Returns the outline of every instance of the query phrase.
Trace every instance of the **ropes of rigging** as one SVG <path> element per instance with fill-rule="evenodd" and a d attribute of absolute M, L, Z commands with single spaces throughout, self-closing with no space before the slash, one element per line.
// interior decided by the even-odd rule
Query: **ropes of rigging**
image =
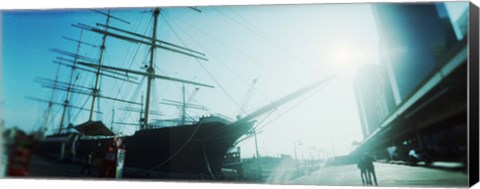
<path fill-rule="evenodd" d="M 264 128 L 280 118 L 280 117 L 284 115 L 296 107 L 309 99 L 319 92 L 322 88 L 326 87 L 326 84 L 317 89 L 311 93 L 311 94 L 289 108 L 283 112 L 279 114 L 276 118 L 268 122 L 264 125 L 259 128 L 258 130 L 264 129 Z"/>
<path fill-rule="evenodd" d="M 293 107 L 289 109 L 285 112 L 281 114 L 278 115 L 278 117 L 264 125 L 259 129 L 261 129 L 265 128 L 268 125 L 274 121 L 282 116 L 286 113 L 288 112 L 295 107 L 306 100 L 306 99 L 302 101 L 297 104 Z M 255 125 L 259 125 L 268 118 L 269 114 L 270 116 L 272 112 L 273 114 L 273 111 L 271 112 L 261 121 L 257 124 Z M 178 34 L 174 31 L 177 36 L 178 38 Z M 172 30 L 174 29 L 170 26 L 172 29 Z M 193 37 L 192 39 L 194 40 Z M 215 58 L 214 55 L 213 57 Z M 168 21 L 167 22 L 168 24 Z M 183 41 L 182 42 L 183 44 Z"/>
<path fill-rule="evenodd" d="M 89 100 L 91 96 L 89 95 L 88 95 L 85 100 L 81 107 L 84 107 L 87 103 Z M 80 114 L 81 111 L 80 110 L 78 111 L 77 112 L 73 117 L 73 119 L 77 119 Z"/>
<path fill-rule="evenodd" d="M 256 35 L 258 36 L 272 45 L 285 52 L 291 56 L 297 59 L 301 63 L 305 65 L 310 68 L 312 68 L 312 65 L 309 64 L 300 60 L 299 59 L 298 57 L 293 55 L 291 52 L 265 37 L 258 32 L 248 27 L 237 20 L 227 15 L 219 10 L 215 8 L 214 8 L 216 11 L 228 18 L 232 20 L 243 27 L 252 32 Z M 167 23 L 172 29 L 180 40 L 181 40 L 177 33 L 173 28 L 168 22 L 164 16 L 164 18 Z M 301 101 L 293 107 L 291 109 L 287 110 L 287 112 L 294 108 L 296 106 L 303 102 L 304 101 Z M 277 119 L 286 113 L 285 111 L 284 113 L 280 114 L 275 120 Z M 262 128 L 268 125 L 274 121 L 273 119 L 272 121 L 271 121 L 262 127 Z M 318 71 L 315 67 L 314 69 L 310 69 L 310 70 L 314 70 L 318 72 Z M 192 40 L 196 41 L 192 38 L 191 36 Z M 239 105 L 236 102 L 237 106 Z M 307 97 L 305 100 L 308 99 Z M 182 43 L 184 43 L 183 40 Z M 200 46 L 202 45 L 200 44 L 199 44 Z"/>
<path fill-rule="evenodd" d="M 180 29 L 186 33 L 186 35 L 206 51 L 210 54 L 210 56 L 217 60 L 217 61 L 221 62 L 216 56 L 211 53 L 207 49 L 187 33 L 186 31 L 179 27 Z M 246 80 L 243 78 L 236 72 L 228 66 L 224 64 L 221 65 L 223 65 L 231 72 L 236 76 L 246 83 Z M 240 106 L 240 111 L 241 109 L 244 113 L 245 111 L 241 105 L 235 101 L 233 102 L 238 106 Z M 260 93 L 263 96 L 268 100 L 271 101 L 269 98 L 264 95 Z M 173 31 L 173 26 L 172 26 L 167 22 L 172 29 Z M 177 33 L 176 32 L 177 37 L 181 40 Z M 166 20 L 167 20 L 164 16 L 163 18 Z M 183 44 L 183 41 L 182 42 Z M 198 63 L 198 60 L 197 61 Z M 196 100 L 195 101 L 196 103 Z"/>
<path fill-rule="evenodd" d="M 214 7 L 212 8 L 221 15 L 232 21 L 248 31 L 249 31 L 263 40 L 267 42 L 267 44 L 271 45 L 278 49 L 282 49 L 279 46 L 271 42 L 267 38 L 262 35 L 261 35 L 238 21 L 235 19 L 227 15 Z M 276 72 L 280 75 L 281 75 L 285 78 L 291 78 L 290 80 L 286 80 L 290 82 L 295 83 L 300 82 L 297 80 L 298 81 L 293 81 L 294 78 L 289 77 L 289 76 L 277 71 Z M 271 70 L 275 69 L 275 67 L 269 67 L 270 71 Z M 284 54 L 286 53 L 282 53 L 280 54 Z"/>
<path fill-rule="evenodd" d="M 119 81 L 115 80 L 113 81 L 118 90 L 118 92 L 114 94 L 114 98 L 122 99 L 126 99 L 128 94 L 128 93 L 121 92 L 119 91 L 123 89 L 125 83 L 127 83 L 124 81 Z M 137 47 L 128 67 L 128 69 L 130 69 L 135 61 L 140 49 L 140 45 L 137 45 Z M 130 100 L 131 101 L 136 101 L 134 100 L 138 98 L 138 92 L 139 90 L 137 86 L 136 93 L 132 94 Z M 125 116 L 120 116 L 125 119 L 122 121 L 124 121 L 130 117 L 131 112 L 127 112 Z M 129 45 L 125 47 L 128 51 L 126 52 L 129 52 L 133 45 L 133 43 L 128 43 Z M 118 102 L 110 101 L 110 104 L 113 108 Z M 124 126 L 122 129 L 118 129 L 118 125 L 117 127 L 116 125 L 115 130 L 122 132 L 124 131 Z M 137 20 L 143 20 L 144 16 L 143 15 L 145 14 L 141 14 L 140 13 L 141 17 L 136 19 Z M 123 58 L 124 62 L 122 65 L 127 61 L 128 61 L 127 57 Z M 140 27 L 134 27 L 136 28 L 135 33 L 137 33 Z M 145 28 L 145 32 L 143 33 L 147 33 L 148 27 L 143 27 Z M 139 86 L 143 83 L 144 79 L 143 77 L 142 80 Z M 129 105 L 130 109 L 133 105 Z M 107 60 L 108 59 L 110 57 L 106 56 Z M 113 89 L 111 90 L 107 90 L 109 91 L 113 91 Z M 150 19 L 149 23 L 151 21 L 151 17 Z M 120 84 L 117 83 L 120 82 Z M 112 88 L 114 87 L 113 85 Z"/>
<path fill-rule="evenodd" d="M 190 24 L 180 19 L 172 17 L 169 17 L 173 20 L 176 20 L 198 31 L 208 37 L 234 50 L 238 53 L 243 55 L 248 58 L 252 60 L 256 60 L 247 53 L 242 50 L 232 46 L 229 44 L 217 38 Z M 193 41 L 205 50 L 211 57 L 219 62 L 223 62 L 217 57 L 212 53 L 204 46 L 196 40 L 190 35 L 189 35 L 187 31 L 178 25 L 177 25 L 179 29 L 180 29 Z M 226 68 L 237 77 L 244 83 L 250 83 L 250 81 L 242 77 L 236 72 L 226 64 L 220 64 L 222 65 Z M 260 91 L 255 88 L 254 89 L 255 91 L 263 97 L 270 102 L 272 102 L 272 100 Z M 287 77 L 276 70 L 272 70 L 285 77 Z"/>
<path fill-rule="evenodd" d="M 195 59 L 199 64 L 201 67 L 209 76 L 221 89 L 238 107 L 244 111 L 243 109 L 233 97 L 221 84 L 206 68 L 198 59 Z M 166 22 L 167 24 L 174 33 L 184 46 L 188 48 L 188 47 L 184 42 L 179 36 L 175 29 L 171 26 L 167 19 L 162 15 L 162 17 Z"/>
<path fill-rule="evenodd" d="M 129 99 L 131 100 L 133 99 L 137 99 L 139 95 L 141 92 L 140 88 L 142 87 L 146 77 L 142 77 L 141 81 L 140 81 L 138 86 L 137 87 L 131 95 Z M 119 122 L 124 122 L 128 119 L 129 119 L 132 113 L 131 111 L 127 111 L 125 116 L 122 116 L 120 117 L 124 119 Z M 133 104 L 129 104 L 128 103 L 127 108 L 132 108 L 133 106 Z M 123 132 L 125 128 L 124 125 L 120 131 L 123 133 Z M 139 120 L 141 118 L 140 116 Z"/>
<path fill-rule="evenodd" d="M 318 68 L 317 68 L 306 62 L 304 60 L 300 58 L 296 55 L 273 40 L 270 39 L 265 35 L 258 29 L 246 19 L 240 15 L 236 13 L 231 9 L 227 7 L 225 7 L 240 18 L 247 23 L 252 26 L 252 28 L 248 27 L 232 17 L 229 16 L 223 12 L 214 7 L 213 7 L 215 10 L 223 15 L 228 18 L 239 24 L 245 28 L 261 38 L 272 45 L 273 46 L 279 49 L 290 56 L 295 59 L 300 63 L 303 64 L 309 68 L 309 70 L 315 71 L 318 74 L 325 76 L 326 75 L 321 72 L 319 72 Z"/>
<path fill-rule="evenodd" d="M 274 112 L 278 112 L 276 111 L 272 111 L 263 118 L 260 122 L 256 123 L 254 129 L 256 129 L 257 134 L 258 136 L 258 131 L 260 131 L 289 112 L 293 109 L 299 105 L 303 103 L 312 97 L 319 92 L 321 88 L 316 90 L 310 95 L 298 102 L 291 107 L 284 111 L 285 112 L 280 113 L 273 119 L 261 126 L 260 125 Z M 252 137 L 254 135 L 249 135 L 251 136 L 248 136 L 239 140 L 238 142 L 240 142 Z M 321 87 L 325 87 L 325 85 Z"/>

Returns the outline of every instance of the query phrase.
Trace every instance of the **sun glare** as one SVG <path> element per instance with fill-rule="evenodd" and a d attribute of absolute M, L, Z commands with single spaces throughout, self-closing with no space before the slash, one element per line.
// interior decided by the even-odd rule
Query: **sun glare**
<path fill-rule="evenodd" d="M 330 63 L 335 71 L 336 72 L 354 72 L 363 65 L 370 63 L 375 63 L 372 57 L 374 57 L 373 53 L 369 53 L 364 49 L 355 48 L 352 46 L 346 45 L 341 46 L 335 46 L 331 51 Z"/>

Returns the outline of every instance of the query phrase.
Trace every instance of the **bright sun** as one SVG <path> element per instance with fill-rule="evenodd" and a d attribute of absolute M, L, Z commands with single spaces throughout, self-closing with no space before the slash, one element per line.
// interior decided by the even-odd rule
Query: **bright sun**
<path fill-rule="evenodd" d="M 330 57 L 331 63 L 338 73 L 339 72 L 349 71 L 353 71 L 357 69 L 363 65 L 367 63 L 372 63 L 372 60 L 370 56 L 369 57 L 367 52 L 366 54 L 363 49 L 353 48 L 352 46 L 345 45 L 341 46 L 336 46 L 332 48 L 331 59 Z"/>

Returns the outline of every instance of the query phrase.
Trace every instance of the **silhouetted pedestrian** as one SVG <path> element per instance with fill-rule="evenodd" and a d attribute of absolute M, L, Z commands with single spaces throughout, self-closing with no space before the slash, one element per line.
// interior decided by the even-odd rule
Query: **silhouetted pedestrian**
<path fill-rule="evenodd" d="M 363 157 L 361 157 L 357 164 L 357 168 L 360 169 L 362 184 L 365 185 L 371 182 L 368 180 L 366 167 L 365 158 Z"/>
<path fill-rule="evenodd" d="M 373 163 L 374 160 L 372 156 L 367 153 L 364 158 L 365 163 L 368 177 L 369 182 L 371 182 L 368 184 L 374 184 L 370 181 L 372 181 L 372 176 L 375 185 L 378 185 L 376 176 L 375 169 Z"/>

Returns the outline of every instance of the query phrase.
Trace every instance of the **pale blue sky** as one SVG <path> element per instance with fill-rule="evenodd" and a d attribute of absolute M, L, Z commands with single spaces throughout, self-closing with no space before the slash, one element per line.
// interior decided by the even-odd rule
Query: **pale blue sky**
<path fill-rule="evenodd" d="M 333 145 L 335 155 L 344 155 L 350 152 L 352 141 L 361 141 L 361 130 L 352 85 L 356 67 L 368 63 L 378 63 L 377 53 L 378 35 L 369 4 L 326 4 L 320 5 L 201 7 L 202 14 L 186 8 L 165 8 L 159 18 L 159 38 L 200 51 L 206 54 L 209 61 L 199 61 L 161 50 L 156 55 L 157 73 L 214 85 L 215 89 L 202 88 L 195 96 L 195 101 L 208 108 L 209 112 L 222 114 L 233 118 L 239 113 L 239 108 L 209 76 L 200 64 L 215 78 L 237 103 L 242 103 L 253 79 L 259 78 L 246 109 L 249 112 L 295 90 L 314 82 L 328 74 L 337 73 L 338 77 L 327 86 L 279 108 L 262 122 L 269 123 L 258 137 L 260 153 L 266 155 L 293 154 L 293 141 L 300 139 L 304 145 L 298 147 L 298 155 L 308 157 L 311 145 L 330 152 Z M 25 95 L 46 99 L 51 97 L 52 91 L 41 87 L 33 81 L 37 77 L 54 78 L 57 65 L 50 63 L 57 55 L 47 49 L 56 48 L 75 52 L 75 43 L 64 40 L 60 36 L 78 38 L 79 30 L 69 25 L 79 22 L 90 25 L 105 22 L 103 17 L 88 10 L 26 11 L 3 12 L 3 33 L 2 111 L 5 127 L 17 126 L 24 129 L 39 128 L 42 123 L 46 104 L 25 99 Z M 139 70 L 148 61 L 147 48 L 108 37 L 105 64 Z M 113 9 L 111 13 L 133 23 L 128 25 L 113 20 L 111 25 L 151 36 L 151 13 L 138 13 L 149 9 Z M 104 115 L 97 117 L 110 126 L 112 108 L 116 108 L 115 121 L 126 122 L 136 122 L 139 114 L 129 114 L 118 109 L 128 105 L 101 99 L 100 108 Z M 131 92 L 137 87 L 108 79 L 102 81 L 104 95 L 140 101 L 140 94 L 134 98 Z M 154 103 L 164 99 L 181 100 L 181 84 L 156 79 Z M 253 156 L 253 138 L 240 143 L 244 157 Z M 155 104 L 154 108 L 166 114 L 165 119 L 180 115 L 176 109 Z M 72 111 L 71 123 L 78 124 L 88 120 L 88 114 Z M 84 31 L 83 41 L 100 45 L 100 35 Z M 97 58 L 100 50 L 82 45 L 80 54 Z M 81 73 L 79 84 L 93 87 L 93 75 Z M 80 106 L 87 100 L 85 96 L 75 95 L 71 101 Z M 61 67 L 60 79 L 66 81 L 70 74 L 67 68 Z M 57 114 L 53 126 L 58 126 L 60 108 L 56 107 L 53 112 Z M 132 134 L 134 129 L 128 126 L 123 129 L 115 128 L 126 134 Z M 64 94 L 56 93 L 56 101 L 61 102 Z M 207 112 L 191 111 L 192 115 L 199 116 Z M 195 90 L 187 84 L 187 94 Z M 140 89 L 141 95 L 146 89 Z"/>

